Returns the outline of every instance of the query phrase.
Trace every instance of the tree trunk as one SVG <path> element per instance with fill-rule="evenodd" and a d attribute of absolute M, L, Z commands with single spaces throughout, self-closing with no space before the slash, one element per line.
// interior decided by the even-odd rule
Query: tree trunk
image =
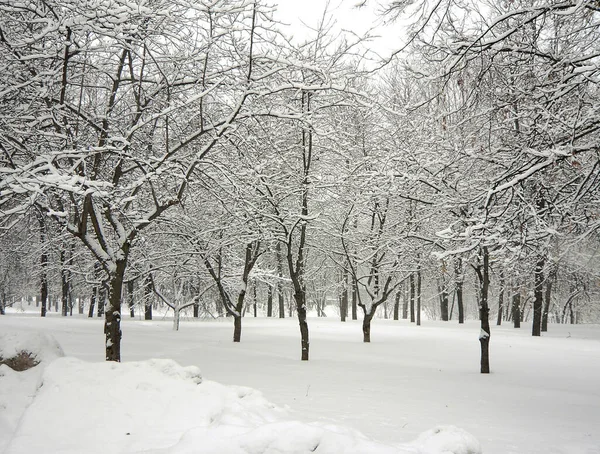
<path fill-rule="evenodd" d="M 172 310 L 174 310 L 173 329 L 174 331 L 178 331 L 179 330 L 180 322 L 180 314 L 181 310 L 179 306 L 177 306 Z"/>
<path fill-rule="evenodd" d="M 447 289 L 443 288 L 441 294 L 440 301 L 441 307 L 440 305 L 441 313 L 441 320 L 444 321 L 449 321 L 449 302 Z"/>
<path fill-rule="evenodd" d="M 340 311 L 341 321 L 344 322 L 346 321 L 348 309 L 348 301 L 349 303 L 348 293 L 349 275 L 348 270 L 345 266 L 342 272 L 342 283 L 341 281 L 342 289 L 341 302 L 340 307 Z"/>
<path fill-rule="evenodd" d="M 106 312 L 105 321 L 106 349 L 106 360 L 120 362 L 121 356 L 120 346 L 122 333 L 120 328 L 121 316 L 121 303 L 123 283 L 124 276 L 127 263 L 127 259 L 117 260 L 114 273 L 110 277 L 108 305 Z"/>
<path fill-rule="evenodd" d="M 97 317 L 100 317 L 99 318 L 104 316 L 106 301 L 106 293 L 107 295 L 106 287 L 106 283 L 102 282 L 99 288 L 97 302 Z"/>
<path fill-rule="evenodd" d="M 351 304 L 352 316 L 352 320 L 357 320 L 358 314 L 357 315 L 358 303 L 358 286 L 356 281 L 353 277 L 352 280 L 352 285 Z"/>
<path fill-rule="evenodd" d="M 98 293 L 98 288 L 99 287 L 95 286 L 92 288 L 92 292 L 90 300 L 90 305 L 88 311 L 88 317 L 91 318 L 93 317 Z"/>
<path fill-rule="evenodd" d="M 199 318 L 199 299 L 200 299 L 199 295 L 196 295 L 194 299 L 193 310 L 193 317 L 195 318 Z"/>
<path fill-rule="evenodd" d="M 257 316 L 257 285 L 255 280 L 252 285 L 253 293 L 253 315 L 255 319 Z"/>
<path fill-rule="evenodd" d="M 402 315 L 402 319 L 408 319 L 408 302 L 409 296 L 408 298 L 409 292 L 409 287 L 407 284 L 403 290 L 403 298 Z"/>
<path fill-rule="evenodd" d="M 242 318 L 241 313 L 238 313 L 233 315 L 234 322 L 234 326 L 233 341 L 238 343 L 241 341 L 242 323 Z"/>
<path fill-rule="evenodd" d="M 301 336 L 301 361 L 309 361 L 309 332 L 307 320 L 307 314 L 305 300 L 305 292 L 301 292 L 299 293 L 295 293 L 294 297 L 296 301 L 296 305 Z"/>
<path fill-rule="evenodd" d="M 42 255 L 41 290 L 40 288 L 41 296 L 41 317 L 45 317 L 47 312 L 48 300 L 48 286 L 46 270 L 47 268 L 47 256 L 44 252 Z"/>
<path fill-rule="evenodd" d="M 394 307 L 394 312 L 393 319 L 397 321 L 398 319 L 399 321 L 399 311 L 400 301 L 402 290 L 400 289 L 402 288 L 398 289 L 395 296 Z"/>
<path fill-rule="evenodd" d="M 135 303 L 134 298 L 134 282 L 135 281 L 131 280 L 127 282 L 127 297 L 129 310 L 130 314 L 130 318 L 134 318 L 135 317 L 134 306 Z"/>
<path fill-rule="evenodd" d="M 548 328 L 548 318 L 551 301 L 553 282 L 556 276 L 556 265 L 550 272 L 546 283 L 546 287 L 544 299 L 544 306 L 543 310 L 542 319 L 541 332 L 547 332 Z"/>
<path fill-rule="evenodd" d="M 541 324 L 542 320 L 543 298 L 544 274 L 545 258 L 540 258 L 536 264 L 534 275 L 534 292 L 533 315 L 532 336 L 541 336 Z"/>
<path fill-rule="evenodd" d="M 269 283 L 267 286 L 267 317 L 272 317 L 273 307 L 273 290 L 272 286 Z"/>
<path fill-rule="evenodd" d="M 417 304 L 416 305 L 416 325 L 419 326 L 421 325 L 421 298 L 422 282 L 421 269 L 420 264 L 417 269 L 417 286 L 416 290 L 417 294 L 416 299 Z"/>
<path fill-rule="evenodd" d="M 365 312 L 362 326 L 363 334 L 363 342 L 366 343 L 370 343 L 371 339 L 370 337 L 371 331 L 371 323 L 374 313 L 369 313 Z"/>
<path fill-rule="evenodd" d="M 279 318 L 285 318 L 285 303 L 281 279 L 283 279 L 283 269 L 281 249 L 281 243 L 277 241 L 276 248 L 276 255 L 278 279 L 277 286 L 278 308 Z"/>
<path fill-rule="evenodd" d="M 505 285 L 504 274 L 502 269 L 499 274 L 499 287 L 500 285 L 498 300 L 498 309 L 497 322 L 497 326 L 501 326 L 504 307 L 504 299 Z"/>
<path fill-rule="evenodd" d="M 152 277 L 149 272 L 145 278 L 144 287 L 144 320 L 152 320 L 153 315 L 152 310 L 153 306 L 153 301 L 152 294 L 153 296 L 152 283 Z"/>
<path fill-rule="evenodd" d="M 513 294 L 512 303 L 512 312 L 514 328 L 520 328 L 521 316 L 521 307 L 520 309 L 521 302 L 521 298 L 520 289 L 515 289 L 515 293 Z"/>
<path fill-rule="evenodd" d="M 463 274 L 462 259 L 458 258 L 455 265 L 455 273 L 456 299 L 458 311 L 458 324 L 464 324 L 464 306 L 463 289 L 463 285 L 464 279 Z"/>
<path fill-rule="evenodd" d="M 61 252 L 61 312 L 62 316 L 68 316 L 68 308 L 69 304 L 68 300 L 69 296 L 69 290 L 68 273 L 66 267 L 67 258 L 64 248 Z"/>
<path fill-rule="evenodd" d="M 411 273 L 410 276 L 409 280 L 410 294 L 410 319 L 411 323 L 414 323 L 416 319 L 415 318 L 415 284 L 414 273 Z"/>
<path fill-rule="evenodd" d="M 481 329 L 479 338 L 481 346 L 481 364 L 480 373 L 490 373 L 489 360 L 489 345 L 491 334 L 489 322 L 489 307 L 488 303 L 489 285 L 489 255 L 487 247 L 483 247 L 483 269 L 479 271 L 480 281 L 480 311 Z"/>

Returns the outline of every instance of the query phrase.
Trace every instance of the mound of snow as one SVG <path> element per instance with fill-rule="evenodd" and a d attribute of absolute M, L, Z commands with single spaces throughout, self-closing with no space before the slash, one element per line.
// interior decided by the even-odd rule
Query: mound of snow
<path fill-rule="evenodd" d="M 482 452 L 481 447 L 478 441 L 474 436 L 462 429 L 452 426 L 439 426 L 421 434 L 412 444 L 420 453 L 437 454 L 478 454 Z"/>
<path fill-rule="evenodd" d="M 39 332 L 28 333 L 14 332 L 0 333 L 0 357 L 5 360 L 16 357 L 23 352 L 30 354 L 32 360 L 40 365 L 21 372 L 15 371 L 6 364 L 0 365 L 0 452 L 3 452 L 5 446 L 16 429 L 19 421 L 25 410 L 32 400 L 40 383 L 44 366 L 56 358 L 64 356 L 62 349 L 53 337 Z"/>
<path fill-rule="evenodd" d="M 373 453 L 380 454 L 479 454 L 481 450 L 472 450 L 476 442 L 469 434 L 454 428 L 435 429 L 409 445 L 384 446 L 351 429 L 314 423 L 310 424 L 290 420 L 286 413 L 269 402 L 257 391 L 247 388 L 223 385 L 202 379 L 197 367 L 182 367 L 170 360 L 154 360 L 126 363 L 89 363 L 73 358 L 60 358 L 48 365 L 44 372 L 42 386 L 26 411 L 6 450 L 6 454 L 29 454 L 33 452 L 92 453 L 128 453 L 145 452 L 168 454 L 295 454 L 306 453 L 329 454 Z"/>
<path fill-rule="evenodd" d="M 30 332 L 26 333 L 16 332 L 9 332 L 0 334 L 0 357 L 6 359 L 12 358 L 18 355 L 22 352 L 30 353 L 37 363 L 44 362 L 48 363 L 56 358 L 64 356 L 63 350 L 54 338 L 46 334 L 39 332 Z"/>

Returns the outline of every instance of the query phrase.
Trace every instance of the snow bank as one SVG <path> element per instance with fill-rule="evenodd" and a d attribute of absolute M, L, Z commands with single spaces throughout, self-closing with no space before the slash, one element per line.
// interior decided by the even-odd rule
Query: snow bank
<path fill-rule="evenodd" d="M 54 338 L 39 332 L 26 333 L 16 332 L 7 332 L 0 334 L 0 357 L 5 360 L 13 358 L 23 352 L 29 353 L 32 360 L 39 365 L 27 370 L 18 373 L 5 364 L 0 365 L 0 452 L 2 452 L 18 425 L 19 421 L 25 410 L 32 400 L 40 383 L 44 366 L 53 360 L 64 355 L 61 348 Z"/>
<path fill-rule="evenodd" d="M 64 356 L 63 350 L 54 338 L 41 332 L 29 332 L 23 333 L 14 331 L 0 334 L 0 357 L 6 359 L 14 357 L 23 352 L 29 352 L 39 362 L 43 362 L 48 363 L 56 358 Z"/>
<path fill-rule="evenodd" d="M 310 424 L 290 420 L 286 412 L 270 403 L 257 391 L 247 388 L 221 385 L 215 382 L 203 380 L 197 367 L 183 367 L 171 360 L 154 360 L 126 363 L 89 363 L 66 357 L 54 361 L 44 370 L 42 386 L 24 415 L 6 450 L 6 454 L 28 454 L 35 452 L 88 453 L 124 453 L 145 452 L 168 454 L 294 454 L 306 453 L 329 454 L 443 454 L 478 454 L 482 451 L 472 436 L 457 428 L 439 428 L 422 435 L 416 442 L 407 445 L 385 446 L 370 440 L 355 430 L 316 423 Z"/>
<path fill-rule="evenodd" d="M 423 433 L 412 444 L 420 453 L 437 454 L 477 454 L 482 452 L 481 447 L 478 441 L 474 436 L 462 429 L 452 426 L 439 426 Z"/>

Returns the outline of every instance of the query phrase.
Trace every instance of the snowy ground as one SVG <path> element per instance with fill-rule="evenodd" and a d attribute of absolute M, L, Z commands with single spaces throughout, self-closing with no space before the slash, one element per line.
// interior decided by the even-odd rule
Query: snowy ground
<path fill-rule="evenodd" d="M 219 390 L 231 415 L 239 414 L 237 388 L 222 387 L 218 383 L 256 388 L 264 397 L 253 394 L 259 414 L 251 436 L 243 442 L 265 443 L 266 435 L 259 429 L 267 424 L 286 439 L 308 444 L 304 452 L 309 452 L 310 439 L 296 440 L 298 432 L 320 440 L 322 452 L 341 452 L 327 449 L 327 442 L 350 446 L 356 452 L 440 452 L 423 446 L 433 438 L 421 439 L 420 444 L 408 444 L 420 434 L 439 425 L 457 426 L 477 437 L 485 454 L 600 454 L 600 326 L 550 326 L 550 332 L 541 338 L 532 338 L 527 323 L 518 331 L 509 326 L 493 327 L 491 346 L 491 375 L 478 374 L 479 351 L 477 322 L 461 326 L 454 323 L 428 322 L 421 328 L 402 322 L 374 320 L 371 344 L 362 344 L 360 322 L 341 323 L 334 319 L 310 319 L 311 341 L 311 361 L 301 363 L 298 327 L 295 319 L 243 319 L 242 344 L 231 343 L 232 325 L 229 320 L 209 322 L 183 321 L 180 332 L 172 332 L 170 320 L 143 321 L 124 320 L 122 356 L 125 363 L 153 358 L 170 358 L 184 366 L 198 366 L 204 382 Z M 67 356 L 87 361 L 103 362 L 102 320 L 73 317 L 65 319 L 54 314 L 46 319 L 22 314 L 10 314 L 0 318 L 0 332 L 17 331 L 23 335 L 41 330 L 56 338 Z M 69 358 L 56 360 L 47 382 L 72 374 L 90 378 L 105 373 Z M 77 415 L 67 415 L 58 423 L 48 413 L 46 430 L 63 426 L 63 438 L 91 427 L 76 421 Z M 200 451 L 193 441 L 202 435 L 191 430 L 188 438 L 169 441 L 178 450 L 153 452 L 230 452 L 226 450 Z M 204 405 L 206 396 L 176 404 L 173 414 Z M 142 376 L 162 371 L 170 363 L 141 363 L 134 367 L 151 369 Z M 37 397 L 43 410 L 58 405 L 43 387 L 45 394 Z M 34 445 L 20 439 L 5 452 L 25 452 Z M 131 442 L 123 452 L 150 452 Z M 232 431 L 224 438 L 237 447 L 242 443 Z M 39 422 L 22 418 L 21 435 L 28 424 L 32 427 Z M 350 429 L 357 430 L 391 449 L 363 438 Z M 7 375 L 0 377 L 0 397 L 5 384 Z M 71 390 L 75 384 L 68 382 L 62 388 Z M 87 423 L 103 426 L 91 417 Z M 271 408 L 269 401 L 286 410 Z M 131 370 L 122 370 L 121 376 L 131 374 Z"/>

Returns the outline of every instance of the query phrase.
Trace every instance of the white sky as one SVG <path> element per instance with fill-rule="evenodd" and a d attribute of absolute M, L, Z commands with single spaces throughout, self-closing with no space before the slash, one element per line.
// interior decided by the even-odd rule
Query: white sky
<path fill-rule="evenodd" d="M 301 41 L 311 34 L 306 25 L 315 29 L 322 19 L 324 10 L 328 7 L 329 15 L 335 21 L 334 30 L 346 30 L 361 35 L 372 29 L 371 35 L 381 35 L 381 37 L 374 39 L 367 44 L 369 48 L 383 55 L 399 47 L 397 37 L 401 31 L 399 24 L 385 25 L 381 17 L 376 14 L 382 0 L 370 0 L 361 8 L 355 7 L 362 0 L 271 0 L 278 5 L 275 17 L 281 21 L 291 25 L 285 31 L 288 35 L 292 35 L 296 41 Z"/>

